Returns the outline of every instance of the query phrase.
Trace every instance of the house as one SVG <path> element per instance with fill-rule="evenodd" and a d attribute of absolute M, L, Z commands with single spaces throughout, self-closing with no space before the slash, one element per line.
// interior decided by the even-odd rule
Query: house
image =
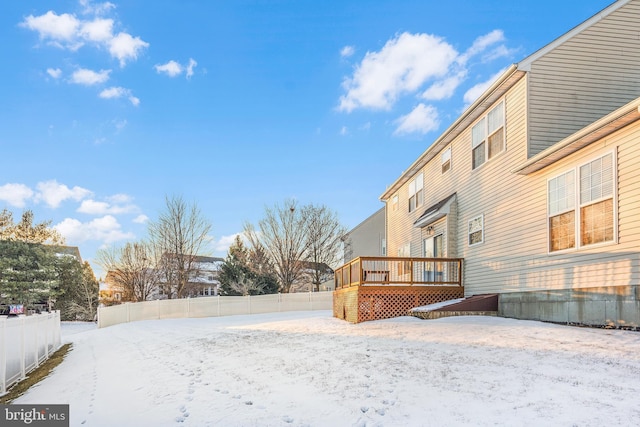
<path fill-rule="evenodd" d="M 325 263 L 322 263 L 310 261 L 298 261 L 301 269 L 300 277 L 292 284 L 289 293 L 304 292 L 312 292 L 316 290 L 321 291 L 328 291 L 333 290 L 334 275 L 334 271 L 330 266 Z"/>
<path fill-rule="evenodd" d="M 220 257 L 194 256 L 191 261 L 189 282 L 185 286 L 182 293 L 183 298 L 190 298 L 204 296 L 213 296 L 218 295 L 220 265 L 225 261 Z M 144 268 L 132 273 L 136 278 L 138 289 L 139 297 L 148 300 L 167 299 L 167 279 L 163 269 Z M 105 305 L 117 304 L 130 299 L 123 288 L 119 283 L 117 271 L 109 271 L 104 281 L 100 283 L 100 302 Z M 177 257 L 164 255 L 170 260 Z M 171 298 L 176 298 L 175 291 Z"/>
<path fill-rule="evenodd" d="M 418 257 L 461 260 L 464 295 L 499 294 L 499 313 L 505 316 L 559 322 L 630 327 L 640 326 L 640 151 L 640 36 L 640 0 L 619 0 L 518 63 L 511 66 L 433 142 L 380 197 L 386 206 L 386 240 L 389 256 L 407 259 Z M 379 281 L 388 285 L 386 276 Z"/>
<path fill-rule="evenodd" d="M 386 256 L 385 214 L 385 208 L 383 207 L 377 211 L 348 232 L 342 237 L 343 247 L 343 262 L 346 263 L 357 257 L 366 256 Z"/>
<path fill-rule="evenodd" d="M 211 296 L 218 295 L 219 283 L 219 273 L 220 267 L 224 261 L 224 258 L 205 256 L 196 256 L 194 259 L 194 273 L 186 287 L 186 295 L 190 297 L 205 296 Z"/>

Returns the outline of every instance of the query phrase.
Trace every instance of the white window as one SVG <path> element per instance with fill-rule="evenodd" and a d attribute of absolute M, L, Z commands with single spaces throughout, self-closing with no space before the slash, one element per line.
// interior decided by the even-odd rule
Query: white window
<path fill-rule="evenodd" d="M 410 273 L 410 265 L 411 265 L 409 261 L 401 261 L 397 263 L 397 267 L 398 275 L 401 276 Z M 411 253 L 411 247 L 410 243 L 406 243 L 406 244 L 398 248 L 398 257 L 409 258 Z"/>
<path fill-rule="evenodd" d="M 451 169 L 451 147 L 448 148 L 442 152 L 441 157 L 442 172 L 443 174 L 449 170 Z"/>
<path fill-rule="evenodd" d="M 571 170 L 559 176 L 548 181 L 548 200 L 550 247 L 550 251 L 555 251 L 573 248 L 575 247 L 575 171 Z"/>
<path fill-rule="evenodd" d="M 386 256 L 387 247 L 386 246 L 386 238 L 382 238 L 381 241 L 381 254 L 382 256 Z"/>
<path fill-rule="evenodd" d="M 399 198 L 397 194 L 392 197 L 391 204 L 392 211 L 397 211 L 398 209 L 398 202 Z"/>
<path fill-rule="evenodd" d="M 409 212 L 411 212 L 423 204 L 423 173 L 420 173 L 416 178 L 409 183 Z"/>
<path fill-rule="evenodd" d="M 485 116 L 472 127 L 472 166 L 474 170 L 485 162 L 504 150 L 505 145 L 504 140 L 504 102 L 501 102 Z"/>
<path fill-rule="evenodd" d="M 484 226 L 483 215 L 480 215 L 468 221 L 468 242 L 469 246 L 471 246 L 483 243 L 484 239 Z"/>
<path fill-rule="evenodd" d="M 548 207 L 549 251 L 552 252 L 581 247 L 599 243 L 611 242 L 615 240 L 614 204 L 614 157 L 612 152 L 579 166 L 578 170 L 570 170 L 548 181 Z M 577 173 L 579 179 L 575 179 Z"/>

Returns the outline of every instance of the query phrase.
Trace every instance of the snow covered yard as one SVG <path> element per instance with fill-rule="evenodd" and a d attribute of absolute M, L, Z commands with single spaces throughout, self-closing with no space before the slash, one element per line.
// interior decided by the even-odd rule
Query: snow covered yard
<path fill-rule="evenodd" d="M 193 319 L 146 321 L 95 329 L 90 326 L 64 325 L 63 341 L 74 342 L 74 348 L 50 376 L 13 403 L 70 403 L 71 426 L 472 426 L 493 425 L 520 426 L 634 426 L 640 424 L 640 332 L 579 328 L 510 319 L 483 317 L 459 317 L 427 321 L 406 317 L 353 325 L 331 317 L 330 311 Z"/>

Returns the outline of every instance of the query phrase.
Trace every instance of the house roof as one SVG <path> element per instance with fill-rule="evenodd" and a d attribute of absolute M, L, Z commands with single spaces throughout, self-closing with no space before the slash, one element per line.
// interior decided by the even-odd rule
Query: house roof
<path fill-rule="evenodd" d="M 82 260 L 79 249 L 77 246 L 54 245 L 51 245 L 51 246 L 56 254 L 74 256 L 78 261 L 82 263 Z"/>
<path fill-rule="evenodd" d="M 610 134 L 640 119 L 640 97 L 607 115 L 539 153 L 514 169 L 512 173 L 526 175 L 542 169 L 594 142 L 598 141 Z"/>
<path fill-rule="evenodd" d="M 472 105 L 468 107 L 456 121 L 436 139 L 418 159 L 406 170 L 400 176 L 380 197 L 381 201 L 386 201 L 394 194 L 409 180 L 472 123 L 488 110 L 491 105 L 503 95 L 530 70 L 533 62 L 573 37 L 631 1 L 632 0 L 618 0 L 609 6 L 519 62 L 510 66 Z"/>
<path fill-rule="evenodd" d="M 449 213 L 449 208 L 452 202 L 455 201 L 456 195 L 458 193 L 453 193 L 453 194 L 426 209 L 422 215 L 414 222 L 414 227 L 422 227 L 431 223 L 443 217 Z"/>

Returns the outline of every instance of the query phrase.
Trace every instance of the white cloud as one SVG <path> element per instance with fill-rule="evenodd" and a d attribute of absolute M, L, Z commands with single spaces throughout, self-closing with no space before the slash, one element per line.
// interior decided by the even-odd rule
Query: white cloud
<path fill-rule="evenodd" d="M 348 134 L 348 128 L 346 126 L 342 126 L 339 133 L 342 136 L 344 136 Z"/>
<path fill-rule="evenodd" d="M 393 105 L 400 94 L 415 91 L 428 80 L 444 76 L 458 55 L 455 49 L 441 38 L 432 35 L 403 33 L 388 41 L 379 52 L 368 52 L 360 64 L 356 67 L 353 76 L 344 80 L 343 85 L 347 93 L 341 97 L 338 109 L 342 111 L 350 112 L 357 108 L 388 109 Z"/>
<path fill-rule="evenodd" d="M 398 126 L 394 132 L 394 135 L 400 135 L 412 133 L 417 133 L 424 134 L 437 129 L 439 125 L 438 112 L 433 106 L 425 105 L 421 103 L 414 110 L 408 114 L 399 118 L 395 122 Z"/>
<path fill-rule="evenodd" d="M 114 21 L 111 19 L 95 19 L 95 20 L 83 23 L 80 30 L 80 35 L 84 38 L 93 42 L 104 43 L 113 38 L 113 34 L 112 30 Z"/>
<path fill-rule="evenodd" d="M 186 68 L 186 78 L 189 79 L 190 79 L 194 72 L 193 71 L 196 66 L 197 66 L 197 62 L 192 58 L 191 59 L 190 57 L 189 62 Z"/>
<path fill-rule="evenodd" d="M 76 186 L 70 188 L 63 184 L 58 183 L 55 179 L 43 182 L 39 182 L 37 185 L 38 194 L 35 196 L 38 201 L 43 200 L 50 208 L 56 208 L 64 201 L 70 199 L 77 201 L 81 200 L 92 195 L 91 191 L 81 187 Z"/>
<path fill-rule="evenodd" d="M 355 52 L 355 48 L 352 46 L 346 46 L 342 48 L 340 52 L 341 57 L 346 58 L 352 56 Z"/>
<path fill-rule="evenodd" d="M 137 59 L 141 51 L 150 45 L 139 37 L 124 32 L 113 35 L 114 19 L 100 17 L 116 7 L 112 3 L 108 2 L 94 4 L 89 1 L 81 1 L 80 5 L 84 8 L 82 13 L 95 15 L 92 20 L 82 20 L 69 13 L 58 15 L 52 11 L 39 16 L 29 15 L 19 25 L 39 34 L 40 39 L 51 45 L 72 50 L 76 50 L 88 43 L 99 48 L 106 48 L 112 57 L 118 59 L 121 67 L 125 66 L 127 62 Z"/>
<path fill-rule="evenodd" d="M 437 81 L 434 83 L 426 90 L 422 93 L 421 98 L 428 100 L 441 100 L 450 98 L 458 87 L 465 80 L 467 73 L 465 69 L 456 74 L 445 79 Z"/>
<path fill-rule="evenodd" d="M 46 71 L 49 76 L 55 79 L 56 79 L 60 78 L 62 74 L 62 70 L 61 70 L 58 68 L 48 68 Z"/>
<path fill-rule="evenodd" d="M 20 208 L 25 207 L 26 201 L 30 199 L 34 196 L 34 192 L 27 186 L 23 184 L 11 183 L 7 183 L 7 184 L 0 186 L 0 200 L 7 202 L 9 205 Z"/>
<path fill-rule="evenodd" d="M 118 59 L 121 67 L 124 67 L 128 60 L 136 60 L 141 50 L 148 47 L 149 43 L 145 42 L 138 37 L 134 37 L 127 33 L 121 32 L 120 33 L 108 41 L 109 51 L 111 56 Z"/>
<path fill-rule="evenodd" d="M 83 200 L 80 206 L 77 210 L 78 212 L 93 215 L 102 215 L 111 214 L 113 215 L 138 212 L 139 208 L 134 204 L 132 203 L 133 199 L 131 196 L 124 194 L 117 194 L 106 198 L 106 201 L 98 201 L 91 199 Z"/>
<path fill-rule="evenodd" d="M 143 214 L 141 214 L 139 215 L 133 219 L 134 224 L 135 223 L 142 224 L 146 223 L 149 219 L 149 217 Z"/>
<path fill-rule="evenodd" d="M 28 15 L 20 25 L 24 27 L 37 32 L 42 40 L 50 39 L 62 47 L 59 42 L 65 42 L 67 47 L 75 46 L 76 42 L 76 35 L 81 22 L 73 15 L 67 14 L 57 15 L 54 11 L 49 11 L 43 15 L 39 16 Z"/>
<path fill-rule="evenodd" d="M 490 46 L 500 42 L 503 42 L 505 39 L 503 31 L 499 30 L 494 30 L 489 33 L 485 35 L 477 37 L 471 47 L 463 54 L 459 58 L 459 62 L 464 64 L 472 57 L 477 55 L 482 52 L 486 51 L 486 49 Z"/>
<path fill-rule="evenodd" d="M 214 251 L 219 254 L 228 253 L 229 247 L 234 243 L 237 236 L 240 236 L 244 243 L 243 234 L 241 233 L 236 233 L 231 235 L 226 236 L 222 236 L 219 240 L 215 242 L 214 247 Z"/>
<path fill-rule="evenodd" d="M 185 72 L 187 79 L 190 79 L 194 73 L 194 69 L 197 65 L 197 61 L 190 57 L 188 65 L 185 66 L 174 60 L 170 60 L 164 64 L 155 65 L 154 67 L 157 73 L 161 74 L 165 74 L 170 77 L 176 77 Z"/>
<path fill-rule="evenodd" d="M 174 77 L 179 75 L 183 72 L 183 68 L 181 64 L 180 64 L 174 60 L 171 60 L 166 63 L 167 64 L 157 65 L 154 67 L 158 73 L 163 73 L 171 77 Z"/>
<path fill-rule="evenodd" d="M 93 240 L 105 243 L 112 243 L 116 241 L 131 239 L 136 236 L 131 232 L 124 232 L 121 227 L 116 218 L 111 215 L 107 215 L 103 217 L 94 219 L 85 223 L 73 218 L 67 218 L 53 227 L 71 244 L 78 244 L 87 241 Z"/>
<path fill-rule="evenodd" d="M 100 72 L 96 72 L 92 70 L 82 68 L 77 70 L 72 74 L 71 81 L 73 83 L 89 86 L 106 82 L 109 78 L 110 70 L 101 70 Z"/>
<path fill-rule="evenodd" d="M 119 87 L 111 87 L 103 90 L 99 93 L 99 97 L 105 99 L 115 99 L 125 97 L 127 97 L 134 106 L 138 106 L 140 102 L 138 98 L 132 95 L 131 90 L 125 88 Z"/>
<path fill-rule="evenodd" d="M 468 106 L 474 102 L 481 95 L 496 81 L 496 79 L 506 71 L 505 67 L 485 81 L 477 84 L 465 92 L 463 99 L 464 99 L 466 106 Z"/>
<path fill-rule="evenodd" d="M 102 15 L 109 12 L 111 9 L 115 9 L 116 6 L 112 2 L 107 2 L 94 4 L 88 0 L 80 0 L 79 2 L 83 9 L 82 13 L 87 14 Z"/>

